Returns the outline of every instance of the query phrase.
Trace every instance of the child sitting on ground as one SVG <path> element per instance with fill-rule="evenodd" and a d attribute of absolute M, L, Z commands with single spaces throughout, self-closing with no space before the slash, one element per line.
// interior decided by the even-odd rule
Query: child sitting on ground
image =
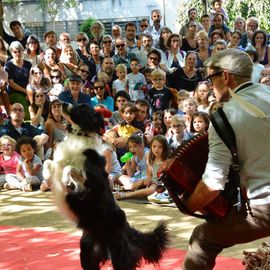
<path fill-rule="evenodd" d="M 171 150 L 175 150 L 188 136 L 185 131 L 185 122 L 184 118 L 179 115 L 175 115 L 172 117 L 171 124 L 171 136 L 167 138 L 168 143 L 171 149 Z"/>
<path fill-rule="evenodd" d="M 6 176 L 9 174 L 16 175 L 16 168 L 18 163 L 19 157 L 19 155 L 15 152 L 15 148 L 16 142 L 12 137 L 5 135 L 0 138 L 0 147 L 1 151 L 0 158 L 0 189 L 8 187 L 4 184 L 6 184 Z"/>
<path fill-rule="evenodd" d="M 127 175 L 120 175 L 119 180 L 123 186 L 125 190 L 131 190 L 139 188 L 144 182 L 146 178 L 146 170 L 147 166 L 146 161 L 146 157 L 149 150 L 148 149 L 144 147 L 143 134 L 133 134 L 128 140 L 127 144 L 128 146 L 129 151 L 133 154 L 133 157 L 128 161 L 126 163 L 123 167 L 122 170 L 127 172 Z"/>
<path fill-rule="evenodd" d="M 158 172 L 160 168 L 164 162 L 168 157 L 169 153 L 169 147 L 166 138 L 162 135 L 156 135 L 152 140 L 150 146 L 150 151 L 148 155 L 147 164 L 148 165 L 147 170 L 147 178 L 148 182 L 154 184 L 156 188 L 154 192 L 147 197 L 148 200 L 153 203 L 163 204 L 167 204 L 171 203 L 171 199 L 169 195 L 168 196 L 168 192 L 158 180 Z"/>
<path fill-rule="evenodd" d="M 154 131 L 154 135 L 159 135 L 157 134 L 165 135 L 166 131 L 166 126 L 163 121 L 164 115 L 163 111 L 157 111 L 153 113 L 153 123 Z"/>
<path fill-rule="evenodd" d="M 186 114 L 184 115 L 186 128 L 188 132 L 190 132 L 190 128 L 193 114 L 197 111 L 197 104 L 195 99 L 193 98 L 187 98 L 189 99 L 185 99 L 182 104 L 182 111 Z"/>
<path fill-rule="evenodd" d="M 7 175 L 6 179 L 7 183 L 4 185 L 8 189 L 20 189 L 24 191 L 32 191 L 34 187 L 34 189 L 39 188 L 41 183 L 43 179 L 42 172 L 42 161 L 35 153 L 37 146 L 36 141 L 31 138 L 27 137 L 22 137 L 18 139 L 16 146 L 16 151 L 21 155 L 18 162 L 16 171 L 16 175 Z"/>

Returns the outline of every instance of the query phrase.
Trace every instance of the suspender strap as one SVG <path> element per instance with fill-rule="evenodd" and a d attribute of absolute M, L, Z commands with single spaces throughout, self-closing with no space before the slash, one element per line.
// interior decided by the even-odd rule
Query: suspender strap
<path fill-rule="evenodd" d="M 237 187 L 237 204 L 238 210 L 240 210 L 242 203 L 242 199 L 240 185 L 240 181 L 239 162 L 237 152 L 236 140 L 234 131 L 225 114 L 221 106 L 216 111 L 211 114 L 210 119 L 212 124 L 220 138 L 221 138 L 230 151 L 232 155 L 232 167 L 235 172 L 237 175 L 236 183 Z"/>

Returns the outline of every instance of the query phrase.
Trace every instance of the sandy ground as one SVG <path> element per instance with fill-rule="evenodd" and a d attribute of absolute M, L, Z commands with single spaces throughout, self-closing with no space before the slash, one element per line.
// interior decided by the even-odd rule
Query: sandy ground
<path fill-rule="evenodd" d="M 77 234 L 81 233 L 75 226 L 68 221 L 59 213 L 54 205 L 51 192 L 44 193 L 39 191 L 29 193 L 25 193 L 20 191 L 12 191 L 0 190 L 0 226 L 9 225 L 17 226 L 25 228 L 35 227 L 36 228 L 43 228 L 47 230 L 53 230 L 64 231 Z M 193 228 L 202 222 L 202 220 L 181 214 L 176 207 L 164 206 L 148 204 L 126 200 L 118 203 L 126 213 L 128 220 L 132 226 L 145 231 L 153 229 L 160 219 L 167 221 L 169 225 L 173 247 L 185 250 L 187 246 L 187 243 Z M 243 245 L 240 245 L 224 250 L 221 255 L 231 257 L 242 258 L 242 250 L 258 249 L 262 241 L 269 241 L 269 239 L 263 239 Z"/>

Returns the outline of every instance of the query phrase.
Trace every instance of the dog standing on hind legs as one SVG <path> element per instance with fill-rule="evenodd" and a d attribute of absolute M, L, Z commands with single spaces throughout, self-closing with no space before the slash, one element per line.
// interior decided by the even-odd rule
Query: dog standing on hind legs
<path fill-rule="evenodd" d="M 45 168 L 45 175 L 53 180 L 53 191 L 56 198 L 56 202 L 60 210 L 61 210 L 83 230 L 83 234 L 80 243 L 81 254 L 80 252 L 81 265 L 84 270 L 96 270 L 100 269 L 100 265 L 111 259 L 114 270 L 135 270 L 141 263 L 144 260 L 148 263 L 158 264 L 168 246 L 168 232 L 167 227 L 164 223 L 160 223 L 152 232 L 145 233 L 132 228 L 127 221 L 125 213 L 118 205 L 115 201 L 109 185 L 108 175 L 105 170 L 105 159 L 97 153 L 97 144 L 92 142 L 92 144 L 87 143 L 79 145 L 84 145 L 84 149 L 74 149 L 74 145 L 72 141 L 76 143 L 81 140 L 96 140 L 94 136 L 85 131 L 85 127 L 92 132 L 97 126 L 91 128 L 91 122 L 96 123 L 94 118 L 98 117 L 92 110 L 85 107 L 83 108 L 79 105 L 73 107 L 70 111 L 71 119 L 80 129 L 77 135 L 68 136 L 67 140 L 57 146 L 55 153 L 58 156 L 52 161 L 46 161 Z M 83 119 L 89 119 L 93 119 L 87 125 L 79 123 Z M 89 149 L 90 145 L 95 146 L 95 150 Z M 75 163 L 80 159 L 80 164 Z"/>

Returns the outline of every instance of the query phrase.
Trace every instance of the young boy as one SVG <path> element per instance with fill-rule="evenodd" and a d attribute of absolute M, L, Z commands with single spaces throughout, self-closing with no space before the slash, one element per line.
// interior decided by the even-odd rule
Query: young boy
<path fill-rule="evenodd" d="M 153 86 L 146 94 L 146 98 L 149 102 L 151 106 L 151 114 L 156 111 L 160 110 L 163 111 L 171 106 L 171 103 L 173 99 L 173 95 L 171 91 L 165 86 L 166 80 L 166 74 L 163 70 L 155 69 L 151 74 L 151 78 Z"/>
<path fill-rule="evenodd" d="M 132 101 L 136 101 L 138 99 L 143 99 L 144 97 L 144 91 L 146 88 L 146 83 L 147 85 L 145 78 L 143 74 L 139 72 L 139 68 L 140 68 L 139 64 L 139 60 L 137 58 L 133 58 L 130 62 L 131 74 L 130 72 L 127 76 L 126 88 L 130 96 Z"/>
<path fill-rule="evenodd" d="M 118 79 L 114 80 L 112 86 L 113 95 L 114 97 L 116 93 L 120 91 L 122 91 L 126 89 L 126 85 L 127 79 L 126 81 L 127 72 L 127 68 L 125 64 L 118 64 L 116 67 L 116 77 L 117 75 Z"/>
<path fill-rule="evenodd" d="M 224 23 L 228 23 L 228 15 L 226 11 L 222 6 L 223 5 L 223 1 L 221 0 L 213 0 L 213 3 L 212 1 L 213 6 L 211 10 L 210 11 L 210 19 L 211 23 L 213 22 L 215 14 L 220 13 L 224 15 Z"/>

